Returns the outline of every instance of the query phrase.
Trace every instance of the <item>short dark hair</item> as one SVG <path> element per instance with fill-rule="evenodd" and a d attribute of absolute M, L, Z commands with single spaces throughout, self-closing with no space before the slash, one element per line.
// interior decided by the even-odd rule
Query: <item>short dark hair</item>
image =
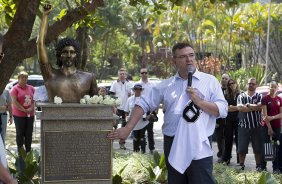
<path fill-rule="evenodd" d="M 57 64 L 60 68 L 63 64 L 61 60 L 61 55 L 63 48 L 67 47 L 68 46 L 73 46 L 75 48 L 76 54 L 75 63 L 75 67 L 78 67 L 78 64 L 81 51 L 80 45 L 78 41 L 74 39 L 68 37 L 61 39 L 56 45 L 56 50 Z"/>
<path fill-rule="evenodd" d="M 182 49 L 186 47 L 190 47 L 193 48 L 189 43 L 185 42 L 180 42 L 178 43 L 177 43 L 173 46 L 172 51 L 172 55 L 175 59 L 176 55 L 176 50 L 178 49 Z"/>

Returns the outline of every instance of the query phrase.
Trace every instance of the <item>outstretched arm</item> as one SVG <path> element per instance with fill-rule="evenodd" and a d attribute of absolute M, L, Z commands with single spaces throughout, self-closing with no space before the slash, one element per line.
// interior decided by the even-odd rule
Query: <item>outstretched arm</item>
<path fill-rule="evenodd" d="M 48 64 L 48 57 L 45 45 L 45 39 L 48 26 L 48 15 L 50 12 L 52 8 L 51 5 L 44 5 L 43 10 L 43 14 L 41 23 L 39 31 L 39 33 L 37 41 L 37 50 L 39 62 L 42 64 Z"/>

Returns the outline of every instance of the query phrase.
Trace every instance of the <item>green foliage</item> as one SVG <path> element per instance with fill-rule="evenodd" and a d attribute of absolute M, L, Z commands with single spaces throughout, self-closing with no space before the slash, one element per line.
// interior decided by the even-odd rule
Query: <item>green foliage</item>
<path fill-rule="evenodd" d="M 234 71 L 229 71 L 228 74 L 229 74 L 231 78 L 236 80 L 241 90 L 245 91 L 246 89 L 247 80 L 252 77 L 255 77 L 257 81 L 258 86 L 262 85 L 264 81 L 265 78 L 265 74 L 263 66 L 259 65 L 255 65 L 255 66 L 248 68 L 242 68 L 238 70 Z"/>
<path fill-rule="evenodd" d="M 32 150 L 28 153 L 27 154 L 23 148 L 19 151 L 19 155 L 18 155 L 7 150 L 8 155 L 12 157 L 16 161 L 9 167 L 10 171 L 17 179 L 19 183 L 24 184 L 40 184 L 40 177 L 39 179 L 40 171 L 40 157 L 38 151 L 34 150 Z"/>

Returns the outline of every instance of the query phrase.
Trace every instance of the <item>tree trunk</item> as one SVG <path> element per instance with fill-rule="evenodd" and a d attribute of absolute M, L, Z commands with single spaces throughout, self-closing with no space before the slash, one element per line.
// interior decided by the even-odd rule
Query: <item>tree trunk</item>
<path fill-rule="evenodd" d="M 39 5 L 42 0 L 19 0 L 18 6 L 15 15 L 11 24 L 7 32 L 4 36 L 3 51 L 6 54 L 0 65 L 0 92 L 2 93 L 5 87 L 18 64 L 20 62 L 27 58 L 34 56 L 36 53 L 36 38 L 30 39 L 36 15 L 39 9 Z M 104 4 L 103 0 L 94 0 L 89 3 L 85 3 L 85 5 L 72 10 L 67 12 L 67 14 L 60 20 L 56 22 L 48 29 L 46 37 L 46 43 L 47 45 L 54 40 L 63 32 L 74 23 L 84 18 L 90 12 L 95 11 L 97 7 L 103 6 Z"/>

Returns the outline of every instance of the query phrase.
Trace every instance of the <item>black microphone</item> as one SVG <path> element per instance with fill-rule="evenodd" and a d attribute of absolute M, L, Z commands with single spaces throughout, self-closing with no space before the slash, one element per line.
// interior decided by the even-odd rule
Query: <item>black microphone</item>
<path fill-rule="evenodd" d="M 188 87 L 191 87 L 192 83 L 192 76 L 194 72 L 195 68 L 191 65 L 190 64 L 187 68 L 188 72 Z"/>

